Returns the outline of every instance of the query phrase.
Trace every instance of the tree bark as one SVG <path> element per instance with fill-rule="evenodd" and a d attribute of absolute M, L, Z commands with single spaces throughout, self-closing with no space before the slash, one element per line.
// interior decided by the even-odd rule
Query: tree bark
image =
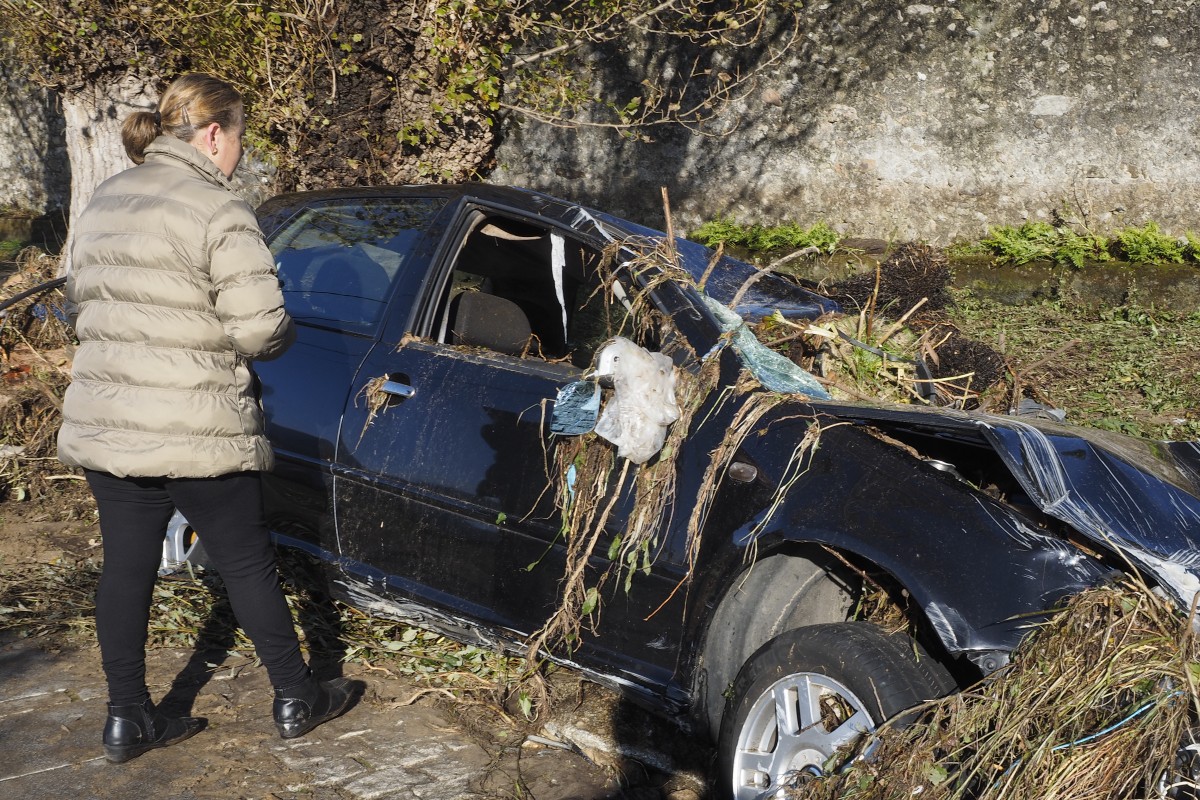
<path fill-rule="evenodd" d="M 96 188 L 106 179 L 132 165 L 125 152 L 121 139 L 121 125 L 132 111 L 153 109 L 159 96 L 153 83 L 130 72 L 117 78 L 64 92 L 62 102 L 65 125 L 66 147 L 71 169 L 71 194 L 69 218 L 73 222 L 86 206 Z M 70 247 L 73 236 L 68 232 L 60 274 L 65 274 L 70 268 Z"/>

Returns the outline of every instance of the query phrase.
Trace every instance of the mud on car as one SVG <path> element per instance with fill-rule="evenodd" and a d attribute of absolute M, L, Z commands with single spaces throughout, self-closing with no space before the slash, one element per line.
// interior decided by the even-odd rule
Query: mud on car
<path fill-rule="evenodd" d="M 1200 586 L 1200 450 L 1190 443 L 1158 443 L 1026 417 L 834 401 L 819 381 L 755 340 L 745 323 L 772 314 L 806 320 L 837 309 L 832 301 L 693 243 L 532 191 L 475 185 L 310 192 L 276 197 L 259 210 L 299 339 L 284 357 L 256 366 L 278 467 L 265 478 L 269 522 L 278 544 L 319 558 L 339 595 L 364 609 L 403 617 L 465 640 L 537 647 L 717 742 L 723 793 L 752 798 L 823 766 L 837 750 L 904 709 L 987 676 L 1005 665 L 1031 625 L 1076 593 L 1134 571 L 1187 609 Z M 636 409 L 651 385 L 599 364 L 618 339 L 653 357 L 669 414 Z M 891 635 L 856 616 L 866 595 L 881 592 L 904 605 L 910 634 Z M 196 555 L 194 536 L 180 519 L 167 539 L 169 561 Z M 620 436 L 639 424 L 652 428 L 651 454 L 630 457 Z M 613 406 L 635 410 L 606 423 L 612 440 L 595 432 Z"/>

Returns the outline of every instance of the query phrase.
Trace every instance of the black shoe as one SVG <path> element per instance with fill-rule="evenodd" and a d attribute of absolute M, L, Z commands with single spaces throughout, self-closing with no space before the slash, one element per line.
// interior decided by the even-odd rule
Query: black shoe
<path fill-rule="evenodd" d="M 107 760 L 114 763 L 123 763 L 149 750 L 169 746 L 190 737 L 204 728 L 206 720 L 192 717 L 168 717 L 156 708 L 148 698 L 141 705 L 108 705 L 108 715 L 103 735 L 103 745 Z"/>
<path fill-rule="evenodd" d="M 280 736 L 285 739 L 298 738 L 323 723 L 339 716 L 350 707 L 363 686 L 362 682 L 343 678 L 321 681 L 311 675 L 305 681 L 290 687 L 276 687 L 273 708 L 273 717 Z"/>

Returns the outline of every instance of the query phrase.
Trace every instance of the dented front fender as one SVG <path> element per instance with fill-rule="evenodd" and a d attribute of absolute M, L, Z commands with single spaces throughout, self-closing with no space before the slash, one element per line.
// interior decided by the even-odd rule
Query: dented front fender
<path fill-rule="evenodd" d="M 1113 577 L 1113 570 L 1068 542 L 1039 527 L 1036 522 L 899 447 L 854 425 L 829 425 L 821 432 L 820 445 L 777 511 L 768 517 L 766 511 L 739 532 L 741 545 L 770 548 L 787 541 L 821 544 L 851 557 L 853 561 L 885 572 L 911 595 L 949 653 L 967 655 L 1012 650 L 1029 629 L 1064 598 Z M 779 449 L 751 445 L 746 449 L 766 476 L 777 474 L 783 467 L 774 461 Z M 789 422 L 780 420 L 772 428 L 772 437 L 784 436 Z"/>

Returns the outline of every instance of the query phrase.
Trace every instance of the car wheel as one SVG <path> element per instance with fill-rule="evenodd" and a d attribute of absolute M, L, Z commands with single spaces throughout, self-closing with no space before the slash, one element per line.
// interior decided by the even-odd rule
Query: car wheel
<path fill-rule="evenodd" d="M 1200 800 L 1200 730 L 1193 728 L 1184 733 L 1184 738 L 1176 753 L 1174 768 L 1160 778 L 1156 794 L 1169 800 Z"/>
<path fill-rule="evenodd" d="M 211 565 L 199 536 L 180 512 L 176 511 L 168 524 L 159 571 L 160 576 L 185 570 L 190 566 L 197 569 L 211 569 Z"/>
<path fill-rule="evenodd" d="M 811 776 L 822 774 L 833 755 L 899 712 L 944 693 L 951 683 L 944 670 L 927 655 L 917 658 L 913 640 L 905 636 L 889 636 L 870 623 L 837 623 L 815 625 L 789 631 L 770 640 L 750 657 L 737 676 L 723 716 L 719 744 L 721 779 L 736 800 L 770 796 Z"/>

